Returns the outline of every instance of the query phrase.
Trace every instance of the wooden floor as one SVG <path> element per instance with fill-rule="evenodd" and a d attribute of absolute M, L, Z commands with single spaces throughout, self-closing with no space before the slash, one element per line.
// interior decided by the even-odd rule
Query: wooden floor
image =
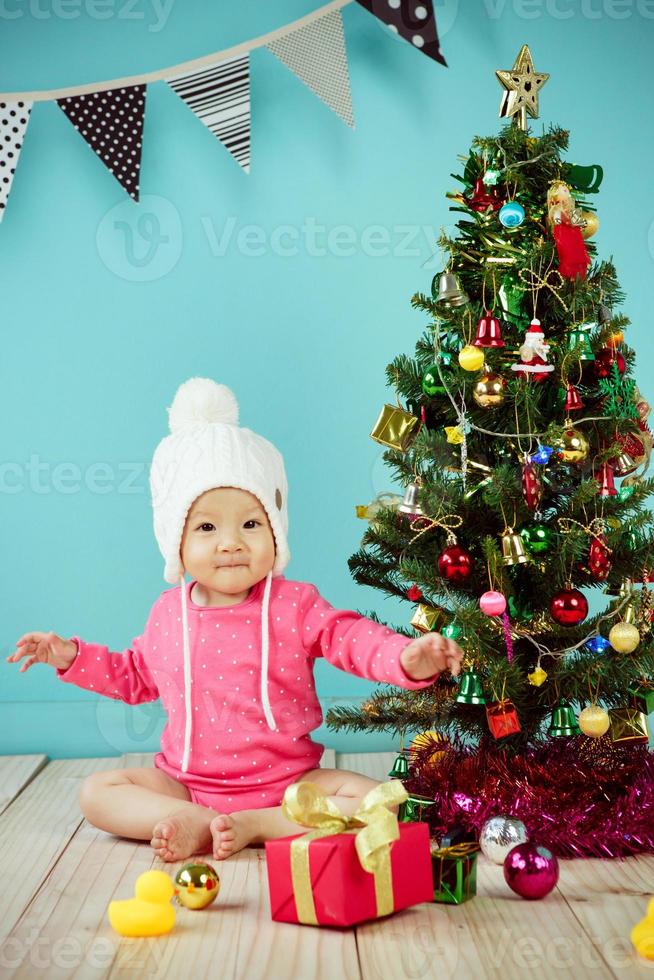
<path fill-rule="evenodd" d="M 276 923 L 270 920 L 264 849 L 250 847 L 225 862 L 216 862 L 222 882 L 218 901 L 202 913 L 179 908 L 175 929 L 167 936 L 154 939 L 120 939 L 109 927 L 106 911 L 111 899 L 131 897 L 136 876 L 154 866 L 172 873 L 180 866 L 157 862 L 149 846 L 113 837 L 95 829 L 83 819 L 78 806 L 79 783 L 90 772 L 117 767 L 151 765 L 152 756 L 130 755 L 117 758 L 49 761 L 45 756 L 0 757 L 0 977 L 88 978 L 149 976 L 155 978 L 309 980 L 314 978 L 443 980 L 491 977 L 516 978 L 654 977 L 654 964 L 637 958 L 628 939 L 631 927 L 642 917 L 654 886 L 654 856 L 623 861 L 563 861 L 558 889 L 541 902 L 525 902 L 508 890 L 500 868 L 480 859 L 477 898 L 459 907 L 427 903 L 354 929 L 335 930 Z M 350 769 L 384 780 L 395 754 L 337 755 L 326 753 L 322 765 Z"/>

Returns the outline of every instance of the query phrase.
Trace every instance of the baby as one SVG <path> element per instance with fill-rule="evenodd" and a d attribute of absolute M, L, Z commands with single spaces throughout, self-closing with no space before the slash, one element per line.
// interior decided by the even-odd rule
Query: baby
<path fill-rule="evenodd" d="M 231 390 L 208 379 L 192 378 L 180 386 L 169 411 L 170 433 L 155 450 L 150 476 L 155 534 L 165 562 L 164 577 L 173 587 L 163 592 L 153 606 L 143 633 L 121 654 L 79 638 L 64 639 L 51 632 L 24 633 L 8 661 L 24 660 L 21 673 L 37 662 L 53 665 L 60 680 L 133 705 L 161 698 L 168 720 L 152 767 L 96 772 L 84 780 L 79 803 L 86 818 L 96 827 L 119 836 L 149 841 L 162 861 L 178 861 L 199 853 L 223 860 L 248 845 L 301 832 L 284 815 L 280 805 L 287 785 L 310 779 L 349 816 L 377 781 L 350 771 L 318 767 L 324 748 L 309 735 L 323 721 L 313 678 L 314 659 L 320 655 L 339 668 L 365 678 L 409 689 L 426 688 L 446 669 L 458 675 L 462 650 L 437 632 L 410 640 L 351 611 L 333 609 L 313 585 L 285 579 L 282 573 L 289 560 L 286 476 L 282 456 L 269 441 L 238 424 L 238 406 Z"/>

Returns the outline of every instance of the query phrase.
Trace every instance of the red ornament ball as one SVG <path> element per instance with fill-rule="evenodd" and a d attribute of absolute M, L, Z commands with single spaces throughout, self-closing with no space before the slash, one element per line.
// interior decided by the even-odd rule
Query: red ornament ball
<path fill-rule="evenodd" d="M 604 347 L 595 356 L 595 360 L 594 365 L 597 378 L 602 379 L 610 377 L 614 363 L 617 367 L 620 375 L 624 375 L 626 368 L 626 362 L 624 357 L 620 351 L 613 347 Z"/>
<path fill-rule="evenodd" d="M 423 594 L 419 587 L 414 583 L 409 588 L 406 593 L 408 599 L 413 602 L 418 601 L 422 598 Z"/>
<path fill-rule="evenodd" d="M 570 627 L 578 625 L 585 619 L 588 613 L 588 603 L 585 597 L 579 590 L 572 588 L 567 588 L 562 590 L 553 597 L 550 604 L 550 613 L 555 622 L 562 626 Z"/>
<path fill-rule="evenodd" d="M 507 883 L 512 890 L 523 898 L 530 900 L 541 899 L 551 892 L 557 883 L 559 876 L 559 869 L 557 857 L 546 847 L 528 841 L 512 848 L 507 855 L 504 862 L 504 876 Z"/>
<path fill-rule="evenodd" d="M 463 582 L 469 578 L 472 570 L 472 557 L 468 551 L 457 544 L 447 546 L 438 559 L 438 573 L 451 582 L 455 584 Z"/>

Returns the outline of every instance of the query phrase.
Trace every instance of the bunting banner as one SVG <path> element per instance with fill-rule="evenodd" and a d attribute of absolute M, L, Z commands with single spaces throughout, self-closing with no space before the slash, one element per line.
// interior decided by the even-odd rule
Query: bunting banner
<path fill-rule="evenodd" d="M 178 94 L 198 118 L 229 151 L 247 174 L 250 169 L 250 94 L 249 53 L 241 56 L 221 61 L 206 69 L 165 79 L 171 88 Z"/>
<path fill-rule="evenodd" d="M 133 200 L 139 202 L 142 143 L 147 85 L 161 81 L 167 83 L 199 120 L 222 143 L 242 169 L 249 174 L 251 134 L 250 52 L 265 47 L 351 128 L 354 124 L 349 72 L 341 10 L 355 1 L 422 53 L 445 66 L 439 44 L 433 0 L 332 0 L 309 14 L 264 35 L 190 61 L 134 76 L 55 90 L 0 93 L 0 219 L 2 221 L 34 102 L 56 102 L 69 121 Z"/>
<path fill-rule="evenodd" d="M 0 223 L 3 218 L 24 137 L 30 117 L 32 102 L 20 101 L 0 102 Z"/>
<path fill-rule="evenodd" d="M 328 106 L 353 128 L 354 121 L 349 79 L 349 74 L 342 20 L 340 10 L 334 10 L 310 24 L 288 33 L 265 46 Z"/>
<path fill-rule="evenodd" d="M 58 105 L 91 148 L 105 164 L 114 176 L 135 201 L 139 201 L 139 182 L 146 87 L 141 84 L 132 87 L 101 91 L 57 100 Z"/>
<path fill-rule="evenodd" d="M 358 3 L 387 25 L 395 32 L 415 46 L 420 51 L 441 64 L 447 66 L 445 59 L 441 52 L 432 0 L 361 0 Z"/>

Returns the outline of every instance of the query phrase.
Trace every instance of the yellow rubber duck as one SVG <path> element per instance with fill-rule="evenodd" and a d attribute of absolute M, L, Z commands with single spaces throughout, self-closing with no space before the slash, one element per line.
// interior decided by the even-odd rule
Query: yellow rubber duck
<path fill-rule="evenodd" d="M 151 870 L 141 874 L 135 884 L 135 897 L 127 900 L 113 901 L 109 904 L 108 916 L 111 926 L 118 934 L 128 937 L 143 937 L 161 935 L 170 932 L 175 922 L 175 911 L 170 901 L 176 890 L 170 877 L 162 871 Z"/>
<path fill-rule="evenodd" d="M 637 924 L 633 928 L 630 935 L 633 944 L 640 955 L 650 960 L 654 960 L 654 898 L 652 898 L 648 905 L 646 916 Z"/>

